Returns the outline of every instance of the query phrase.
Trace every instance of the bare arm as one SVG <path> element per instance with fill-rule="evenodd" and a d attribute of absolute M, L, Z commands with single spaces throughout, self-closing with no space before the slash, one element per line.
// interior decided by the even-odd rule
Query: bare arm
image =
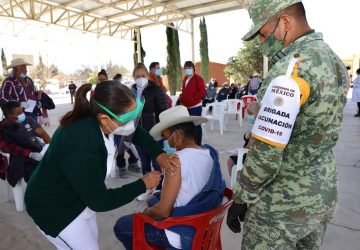
<path fill-rule="evenodd" d="M 40 128 L 35 129 L 35 133 L 41 138 L 42 138 L 45 143 L 48 144 L 50 143 L 51 139 L 49 135 L 47 133 L 43 128 L 39 127 Z"/>
<path fill-rule="evenodd" d="M 178 172 L 172 173 L 166 169 L 166 175 L 164 179 L 164 183 L 162 191 L 160 200 L 157 204 L 152 207 L 146 208 L 143 213 L 155 219 L 161 219 L 169 217 L 174 207 L 175 202 L 180 189 L 181 183 L 181 167 Z M 177 158 L 178 164 L 180 164 L 180 162 Z"/>

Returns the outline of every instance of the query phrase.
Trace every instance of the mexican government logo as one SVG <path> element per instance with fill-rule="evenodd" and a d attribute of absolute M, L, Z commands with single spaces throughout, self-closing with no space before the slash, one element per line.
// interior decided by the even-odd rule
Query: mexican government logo
<path fill-rule="evenodd" d="M 274 105 L 278 107 L 282 106 L 284 103 L 284 102 L 283 98 L 282 98 L 278 96 L 279 97 L 276 97 L 274 101 Z"/>

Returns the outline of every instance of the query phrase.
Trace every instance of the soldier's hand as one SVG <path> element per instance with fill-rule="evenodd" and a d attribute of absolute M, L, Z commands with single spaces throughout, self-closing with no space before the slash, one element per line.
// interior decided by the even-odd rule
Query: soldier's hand
<path fill-rule="evenodd" d="M 244 221 L 245 216 L 247 209 L 247 204 L 241 204 L 233 203 L 230 207 L 228 211 L 227 218 L 227 224 L 231 231 L 232 231 L 235 233 L 240 233 L 241 231 L 241 226 L 240 222 Z"/>

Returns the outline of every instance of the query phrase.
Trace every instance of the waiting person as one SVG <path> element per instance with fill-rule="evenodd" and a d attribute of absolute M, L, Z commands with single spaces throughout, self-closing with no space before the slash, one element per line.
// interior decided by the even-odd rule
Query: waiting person
<path fill-rule="evenodd" d="M 17 101 L 21 103 L 21 106 L 28 109 L 25 113 L 26 116 L 30 116 L 35 119 L 37 119 L 37 114 L 41 113 L 39 109 L 34 105 L 30 104 L 32 102 L 36 104 L 36 99 L 35 94 L 36 90 L 32 80 L 27 74 L 27 66 L 32 65 L 19 58 L 11 60 L 11 64 L 6 67 L 7 70 L 12 68 L 12 74 L 6 78 L 3 82 L 1 87 L 0 100 L 3 102 L 13 101 Z"/>
<path fill-rule="evenodd" d="M 249 91 L 251 95 L 255 95 L 257 94 L 262 82 L 260 78 L 260 74 L 256 73 L 254 73 L 253 78 L 250 80 L 249 85 Z"/>
<path fill-rule="evenodd" d="M 355 113 L 355 117 L 360 117 L 360 67 L 356 72 L 357 76 L 353 82 L 353 83 L 352 87 L 353 85 L 352 100 L 353 102 L 357 102 L 358 111 L 356 115 Z"/>
<path fill-rule="evenodd" d="M 184 65 L 184 71 L 186 75 L 182 82 L 182 92 L 180 95 L 178 100 L 181 105 L 186 106 L 191 116 L 202 116 L 202 99 L 206 96 L 206 92 L 205 85 L 203 78 L 199 75 L 195 73 L 195 67 L 194 63 L 190 61 L 186 61 Z M 199 146 L 203 145 L 202 144 L 202 130 L 201 126 L 197 126 L 197 136 L 196 140 Z"/>
<path fill-rule="evenodd" d="M 160 64 L 157 62 L 152 62 L 149 67 L 149 80 L 153 82 L 164 90 L 165 94 L 166 101 L 167 105 L 167 108 L 171 108 L 172 106 L 172 99 L 166 94 L 167 90 L 168 89 L 164 86 L 163 81 L 161 75 L 161 71 Z"/>
<path fill-rule="evenodd" d="M 176 173 L 176 157 L 167 155 L 151 137 L 146 131 L 136 126 L 134 121 L 141 114 L 143 103 L 125 86 L 115 81 L 104 81 L 96 85 L 88 84 L 83 85 L 77 90 L 74 108 L 60 119 L 60 126 L 54 134 L 48 150 L 30 180 L 25 193 L 25 202 L 27 211 L 37 226 L 50 242 L 59 249 L 99 249 L 98 240 L 98 233 L 95 212 L 103 212 L 115 209 L 130 202 L 138 195 L 158 185 L 160 178 L 160 172 L 152 172 L 133 182 L 118 188 L 108 189 L 104 183 L 105 177 L 111 167 L 107 162 L 109 144 L 113 135 L 127 136 L 134 133 L 133 140 L 135 144 L 143 147 L 156 158 L 159 164 L 166 169 L 172 167 Z M 89 100 L 86 98 L 91 90 Z"/>
<path fill-rule="evenodd" d="M 119 177 L 122 178 L 127 178 L 128 174 L 126 168 L 125 151 L 129 154 L 128 160 L 128 169 L 129 171 L 137 173 L 141 171 L 141 169 L 138 165 L 138 161 L 139 159 L 138 154 L 135 147 L 131 142 L 125 143 L 123 143 L 122 139 L 124 139 L 120 136 L 114 136 L 114 140 L 116 145 L 118 145 L 118 153 L 116 159 L 116 164 L 119 170 Z M 118 73 L 113 78 L 113 80 L 118 81 L 120 84 L 122 81 L 122 74 Z"/>
<path fill-rule="evenodd" d="M 34 137 L 38 137 L 42 139 L 44 143 L 49 144 L 51 139 L 47 132 L 40 126 L 36 120 L 31 117 L 26 117 L 26 116 L 20 103 L 16 101 L 9 101 L 11 102 L 4 103 L 1 107 L 6 121 L 10 121 L 19 123 L 22 128 L 29 133 Z"/>
<path fill-rule="evenodd" d="M 139 125 L 145 129 L 146 131 L 150 131 L 153 126 L 159 122 L 159 114 L 167 109 L 165 94 L 161 87 L 149 80 L 149 76 L 148 71 L 144 64 L 138 63 L 133 71 L 133 75 L 135 82 L 133 88 L 139 99 L 142 95 L 145 100 L 145 104 L 140 117 L 139 121 Z M 160 170 L 159 166 L 156 162 L 154 158 L 140 147 L 136 147 L 141 161 L 142 171 L 144 175 L 151 171 L 151 166 L 156 170 Z M 157 187 L 161 189 L 161 186 Z M 158 145 L 162 145 L 161 143 Z"/>
<path fill-rule="evenodd" d="M 209 145 L 201 147 L 197 145 L 196 138 L 197 133 L 196 126 L 207 121 L 206 118 L 198 116 L 190 116 L 186 107 L 180 105 L 167 110 L 160 114 L 160 122 L 151 129 L 150 133 L 156 140 L 161 138 L 165 140 L 165 149 L 170 154 L 175 154 L 179 156 L 180 170 L 172 175 L 169 171 L 165 171 L 165 176 L 161 193 L 159 193 L 149 202 L 152 206 L 146 208 L 142 213 L 156 220 L 161 220 L 172 216 L 187 215 L 192 215 L 206 212 L 222 204 L 225 182 L 221 173 L 220 165 L 217 151 Z M 193 236 L 191 228 L 184 226 L 180 226 L 166 230 L 158 229 L 147 224 L 144 229 L 145 231 L 145 239 L 151 244 L 162 248 L 171 249 L 191 249 Z M 133 214 L 119 218 L 114 227 L 115 234 L 127 250 L 132 249 L 133 229 Z"/>
<path fill-rule="evenodd" d="M 73 104 L 73 99 L 75 95 L 77 87 L 73 82 L 72 80 L 68 87 L 70 94 L 71 100 L 71 104 Z"/>
<path fill-rule="evenodd" d="M 323 35 L 312 30 L 308 23 L 304 6 L 301 0 L 255 0 L 248 11 L 254 23 L 250 31 L 243 37 L 244 42 L 258 38 L 260 51 L 274 63 L 258 93 L 261 104 L 257 118 L 253 127 L 249 151 L 237 182 L 233 188 L 233 196 L 234 202 L 228 210 L 227 223 L 230 229 L 237 234 L 242 230 L 240 221 L 244 221 L 244 230 L 241 249 L 320 249 L 328 221 L 333 217 L 337 201 L 337 173 L 333 150 L 340 133 L 345 99 L 344 87 L 348 86 L 348 74 L 342 61 L 323 40 Z"/>
<path fill-rule="evenodd" d="M 223 87 L 222 87 L 218 93 L 216 98 L 218 102 L 222 102 L 224 100 L 228 99 L 228 97 L 231 93 L 231 91 L 230 87 L 228 83 L 224 83 Z"/>
<path fill-rule="evenodd" d="M 206 107 L 206 104 L 214 102 L 217 94 L 216 91 L 216 87 L 215 89 L 214 82 L 212 81 L 210 81 L 206 89 L 206 95 L 204 99 L 203 98 L 202 106 L 205 107 Z"/>
<path fill-rule="evenodd" d="M 119 82 L 120 84 L 122 81 L 122 74 L 119 73 L 117 74 L 113 77 L 113 80 L 115 80 Z"/>
<path fill-rule="evenodd" d="M 238 89 L 236 85 L 233 83 L 232 83 L 230 87 L 230 95 L 229 93 L 228 99 L 235 99 L 236 97 L 237 92 L 238 94 Z"/>
<path fill-rule="evenodd" d="M 14 144 L 18 147 L 22 148 L 21 152 L 27 152 L 25 151 L 34 152 L 27 155 L 21 154 L 20 155 L 13 151 L 1 148 L 0 149 L 2 152 L 10 154 L 9 172 L 7 178 L 9 183 L 13 186 L 24 176 L 26 183 L 35 169 L 38 163 L 41 159 L 47 148 L 45 145 L 50 143 L 50 137 L 42 127 L 38 124 L 36 120 L 31 117 L 26 117 L 20 103 L 16 101 L 8 101 L 10 102 L 3 103 L 1 107 L 3 114 L 5 117 L 0 123 L 0 140 L 6 144 Z"/>
<path fill-rule="evenodd" d="M 101 83 L 100 82 L 108 80 L 108 76 L 106 71 L 105 69 L 101 69 L 101 70 L 98 74 L 97 83 Z"/>

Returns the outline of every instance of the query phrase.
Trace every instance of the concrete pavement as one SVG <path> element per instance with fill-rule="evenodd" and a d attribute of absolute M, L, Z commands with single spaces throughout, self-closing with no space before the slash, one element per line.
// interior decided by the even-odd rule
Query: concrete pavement
<path fill-rule="evenodd" d="M 345 107 L 344 120 L 340 137 L 337 145 L 334 151 L 336 157 L 339 176 L 339 202 L 337 211 L 335 217 L 329 225 L 325 236 L 325 240 L 322 248 L 328 250 L 360 250 L 360 244 L 360 142 L 360 119 L 352 117 L 356 109 L 354 103 L 349 102 Z M 54 249 L 50 243 L 39 233 L 32 221 L 26 212 L 16 212 L 14 202 L 4 202 L 4 182 L 0 180 L 0 249 L 13 250 L 28 249 L 26 250 L 50 249 Z M 223 136 L 220 135 L 216 123 L 214 132 L 207 126 L 204 142 L 214 146 L 220 153 L 222 169 L 227 182 L 229 182 L 226 161 L 229 155 L 228 151 L 232 149 L 241 147 L 243 144 L 243 133 L 251 128 L 244 120 L 244 125 L 241 129 L 233 117 L 231 118 Z M 128 214 L 133 212 L 137 205 L 135 201 L 123 207 L 109 212 L 97 214 L 99 230 L 100 247 L 105 250 L 118 249 L 123 249 L 122 245 L 115 239 L 112 229 L 116 219 L 123 215 Z M 64 114 L 71 109 L 71 104 L 69 104 L 69 97 L 60 97 L 55 99 L 57 106 L 55 110 L 49 112 L 52 127 L 47 129 L 49 133 L 53 133 L 58 125 L 58 119 Z M 221 235 L 224 250 L 229 250 L 240 249 L 241 239 L 241 234 L 233 234 L 224 223 Z M 108 187 L 117 187 L 135 180 L 139 177 L 133 174 L 127 179 L 116 178 L 107 180 Z"/>

